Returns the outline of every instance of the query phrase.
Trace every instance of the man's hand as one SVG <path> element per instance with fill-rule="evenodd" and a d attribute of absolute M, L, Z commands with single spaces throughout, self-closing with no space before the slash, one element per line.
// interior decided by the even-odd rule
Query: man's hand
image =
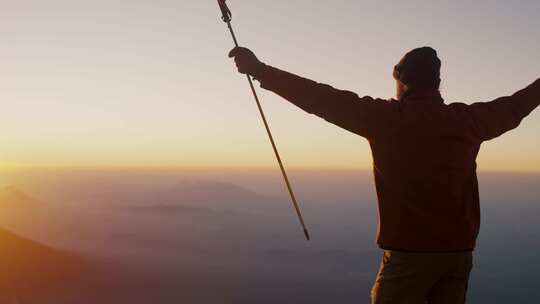
<path fill-rule="evenodd" d="M 259 60 L 252 51 L 246 48 L 240 47 L 236 47 L 230 51 L 229 56 L 230 58 L 234 58 L 237 67 L 239 72 L 243 74 L 247 74 L 255 77 L 256 79 L 260 75 L 266 66 L 266 65 Z"/>

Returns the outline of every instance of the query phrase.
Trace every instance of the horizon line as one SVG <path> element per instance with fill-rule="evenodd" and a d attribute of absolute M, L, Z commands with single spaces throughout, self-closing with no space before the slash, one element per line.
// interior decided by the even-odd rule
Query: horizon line
<path fill-rule="evenodd" d="M 158 166 L 132 165 L 12 165 L 8 166 L 0 166 L 0 172 L 4 171 L 47 171 L 51 170 L 74 171 L 274 171 L 280 169 L 276 166 L 186 166 L 176 165 L 166 166 L 162 165 Z M 288 166 L 287 171 L 307 171 L 330 172 L 349 172 L 358 171 L 363 172 L 367 171 L 371 172 L 373 169 L 370 167 L 343 167 L 339 166 L 335 167 L 319 166 Z M 540 171 L 532 170 L 487 169 L 480 169 L 476 171 L 482 173 L 531 174 L 535 175 L 540 173 Z"/>

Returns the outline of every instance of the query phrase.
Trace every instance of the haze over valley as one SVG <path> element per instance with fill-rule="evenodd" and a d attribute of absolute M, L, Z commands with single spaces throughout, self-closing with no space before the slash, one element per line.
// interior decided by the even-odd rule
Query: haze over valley
<path fill-rule="evenodd" d="M 347 303 L 367 302 L 381 253 L 374 243 L 377 220 L 376 201 L 370 172 L 345 171 L 293 171 L 292 175 L 306 220 L 313 238 L 311 242 L 305 241 L 283 187 L 274 171 L 81 171 L 60 172 L 31 171 L 3 176 L 9 183 L 0 190 L 0 217 L 1 235 L 26 251 L 25 256 L 8 251 L 5 256 L 14 263 L 38 270 L 48 276 L 56 274 L 76 291 L 77 303 L 117 301 L 168 303 L 273 303 L 277 302 L 320 303 L 334 302 Z M 540 286 L 536 274 L 540 267 L 534 260 L 540 251 L 540 235 L 539 174 L 484 173 L 480 175 L 483 198 L 483 223 L 471 285 L 470 303 L 505 303 L 519 299 L 518 303 L 531 303 Z M 20 273 L 10 272 L 13 277 L 4 277 L 4 285 L 14 297 L 27 295 L 25 281 L 35 290 L 50 288 L 44 281 L 36 283 L 33 271 L 26 270 Z M 41 292 L 44 299 L 39 303 L 73 303 L 73 293 Z M 62 274 L 63 268 L 49 267 L 58 263 L 70 269 L 68 274 Z M 41 258 L 24 258 L 30 255 L 45 256 Z"/>

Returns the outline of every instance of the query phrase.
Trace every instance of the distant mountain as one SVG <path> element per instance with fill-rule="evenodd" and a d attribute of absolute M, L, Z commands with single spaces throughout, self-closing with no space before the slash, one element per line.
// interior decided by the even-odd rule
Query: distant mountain
<path fill-rule="evenodd" d="M 204 203 L 217 201 L 222 202 L 255 201 L 267 200 L 268 198 L 262 196 L 253 191 L 234 184 L 214 181 L 201 181 L 197 182 L 186 182 L 178 184 L 173 188 L 166 191 L 160 194 L 162 199 L 167 200 L 197 203 L 200 202 Z"/>
<path fill-rule="evenodd" d="M 249 189 L 230 183 L 211 181 L 202 181 L 194 182 L 193 181 L 180 183 L 173 187 L 156 195 L 147 202 L 153 205 L 179 205 L 210 208 L 214 210 L 233 210 L 242 212 L 261 213 L 267 214 L 271 213 L 271 208 L 278 200 L 274 198 L 261 195 Z M 284 209 L 283 212 L 291 211 L 288 209 Z"/>
<path fill-rule="evenodd" d="M 216 212 L 207 208 L 187 206 L 178 204 L 168 204 L 165 203 L 161 204 L 156 204 L 148 206 L 130 206 L 122 209 L 135 212 L 139 211 L 145 214 L 149 214 L 155 213 L 160 215 L 164 215 L 168 213 L 197 214 L 213 214 Z"/>
<path fill-rule="evenodd" d="M 25 206 L 36 203 L 37 201 L 29 195 L 25 193 L 14 185 L 9 185 L 0 188 L 0 206 L 3 204 L 7 204 Z"/>
<path fill-rule="evenodd" d="M 45 213 L 43 209 L 47 207 L 39 201 L 15 186 L 6 186 L 1 188 L 0 189 L 0 225 L 15 231 L 20 232 L 19 229 L 25 230 L 26 227 L 35 227 L 44 219 L 40 216 Z"/>

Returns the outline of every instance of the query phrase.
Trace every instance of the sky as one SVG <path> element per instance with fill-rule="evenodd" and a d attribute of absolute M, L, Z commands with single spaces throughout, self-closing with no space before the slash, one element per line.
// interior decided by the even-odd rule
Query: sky
<path fill-rule="evenodd" d="M 0 149 L 0 168 L 25 167 L 129 166 L 142 167 L 275 167 L 273 154 L 244 77 L 238 74 L 227 55 L 232 43 L 215 1 L 191 0 L 120 1 L 34 0 L 0 0 Z M 466 102 L 487 101 L 517 91 L 540 77 L 540 5 L 539 1 L 324 1 L 290 0 L 264 1 L 228 0 L 240 44 L 253 49 L 263 62 L 303 76 L 364 95 L 391 99 L 395 91 L 391 73 L 393 65 L 411 48 L 427 45 L 437 48 L 442 61 L 442 92 L 447 102 Z M 301 111 L 271 93 L 258 90 L 286 166 L 302 168 L 370 168 L 371 156 L 367 141 Z M 540 111 L 536 110 L 519 129 L 483 146 L 478 162 L 480 170 L 540 172 Z"/>

